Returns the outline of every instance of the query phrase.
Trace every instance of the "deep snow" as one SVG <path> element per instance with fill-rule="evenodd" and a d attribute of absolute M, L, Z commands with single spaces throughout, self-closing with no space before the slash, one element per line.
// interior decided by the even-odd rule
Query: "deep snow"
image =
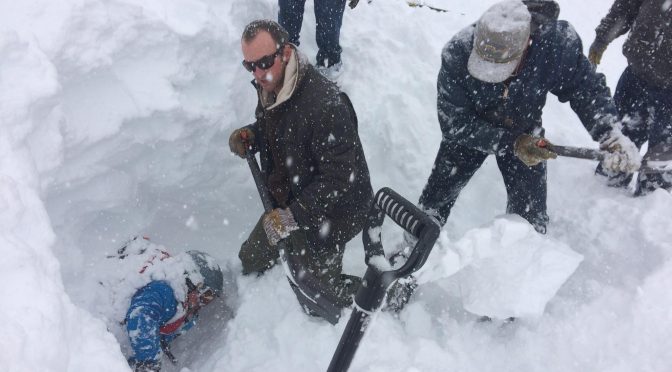
<path fill-rule="evenodd" d="M 201 325 L 175 342 L 174 349 L 182 364 L 167 371 L 325 371 L 346 322 L 333 326 L 302 314 L 278 267 L 260 278 L 239 277 L 238 249 L 262 211 L 245 162 L 229 154 L 227 140 L 231 130 L 251 122 L 256 98 L 240 60 L 239 36 L 246 23 L 257 18 L 276 18 L 277 5 L 275 0 L 110 0 L 0 1 L 0 206 L 0 317 L 6 321 L 0 343 L 1 371 L 125 371 L 124 342 L 105 330 L 113 320 L 100 315 L 96 300 L 101 294 L 96 278 L 112 269 L 108 256 L 132 235 L 142 234 L 176 252 L 199 248 L 211 254 L 237 278 L 237 292 L 205 310 Z M 549 234 L 540 238 L 516 217 L 504 216 L 505 191 L 494 160 L 489 159 L 461 195 L 420 278 L 421 285 L 411 303 L 398 315 L 378 314 L 351 367 L 356 371 L 668 371 L 672 363 L 672 295 L 672 196 L 662 190 L 642 198 L 632 198 L 627 191 L 610 189 L 593 174 L 594 162 L 558 158 L 549 164 Z M 346 9 L 342 35 L 344 70 L 339 82 L 354 103 L 374 189 L 388 185 L 415 203 L 430 172 L 441 136 L 436 117 L 435 88 L 442 46 L 458 31 L 475 20 L 494 0 L 476 2 L 437 0 L 426 2 L 450 10 L 447 14 L 407 6 L 403 0 L 362 1 L 355 10 Z M 476 279 L 498 272 L 480 264 L 460 270 L 474 252 L 485 252 L 494 268 L 506 268 L 492 258 L 535 257 L 533 250 L 550 254 L 569 279 L 537 270 L 526 297 L 518 288 L 490 287 Z M 544 115 L 548 138 L 559 144 L 596 147 L 569 108 L 550 96 Z M 571 21 L 583 39 L 585 51 L 612 1 L 561 0 L 561 18 Z M 609 47 L 600 66 L 612 89 L 625 65 L 620 38 Z M 523 318 L 511 324 L 475 322 L 477 309 L 502 310 L 505 305 L 522 309 Z M 307 1 L 301 48 L 312 59 L 315 53 L 313 4 Z M 361 275 L 365 269 L 360 238 L 348 245 L 344 271 Z M 382 241 L 390 250 L 401 241 L 400 229 L 386 223 Z M 473 293 L 511 294 L 494 305 Z M 542 286 L 544 297 L 530 294 Z"/>

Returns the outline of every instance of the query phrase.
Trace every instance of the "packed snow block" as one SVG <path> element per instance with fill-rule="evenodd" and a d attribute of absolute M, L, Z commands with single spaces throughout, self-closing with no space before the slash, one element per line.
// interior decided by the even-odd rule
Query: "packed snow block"
<path fill-rule="evenodd" d="M 573 251 L 565 244 L 551 239 L 536 232 L 532 226 L 518 216 L 508 216 L 497 219 L 488 226 L 472 230 L 452 246 L 459 256 L 461 269 L 455 276 L 461 291 L 464 308 L 470 312 L 495 318 L 504 319 L 510 317 L 537 317 L 542 314 L 547 303 L 583 260 L 583 256 Z"/>

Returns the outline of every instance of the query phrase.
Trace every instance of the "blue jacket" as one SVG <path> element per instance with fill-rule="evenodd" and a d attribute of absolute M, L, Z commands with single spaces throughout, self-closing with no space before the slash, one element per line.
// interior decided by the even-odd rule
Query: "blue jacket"
<path fill-rule="evenodd" d="M 193 326 L 195 322 L 194 318 L 190 319 L 173 332 L 168 334 L 160 334 L 160 328 L 168 323 L 176 314 L 179 306 L 183 306 L 175 298 L 174 291 L 166 281 L 152 281 L 137 291 L 132 298 L 126 317 L 126 326 L 132 348 L 134 352 L 134 359 L 138 361 L 156 361 L 160 358 L 161 346 L 161 339 L 168 343 L 180 334 Z"/>
<path fill-rule="evenodd" d="M 474 26 L 470 26 L 459 33 L 445 46 L 442 55 L 442 65 L 438 78 L 438 117 L 444 140 L 488 153 L 494 153 L 513 144 L 518 135 L 532 132 L 542 126 L 542 110 L 545 105 L 547 92 L 551 92 L 562 102 L 568 102 L 594 140 L 598 140 L 608 133 L 617 117 L 617 112 L 602 74 L 597 73 L 583 54 L 581 39 L 573 28 L 565 21 L 553 21 L 550 25 L 532 35 L 532 43 L 527 52 L 521 71 L 507 83 L 486 83 L 471 76 L 467 68 L 467 62 L 472 49 Z"/>

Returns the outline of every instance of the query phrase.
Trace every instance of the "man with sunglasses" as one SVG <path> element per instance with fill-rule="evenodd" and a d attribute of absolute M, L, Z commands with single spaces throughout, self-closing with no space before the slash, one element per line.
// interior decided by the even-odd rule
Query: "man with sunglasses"
<path fill-rule="evenodd" d="M 546 160 L 556 157 L 543 135 L 542 110 L 545 105 L 547 93 L 551 92 L 562 102 L 568 101 L 591 136 L 608 153 L 602 165 L 614 171 L 631 172 L 639 166 L 639 155 L 633 143 L 623 135 L 616 125 L 617 114 L 603 75 L 596 73 L 582 52 L 581 39 L 569 23 L 557 20 L 559 8 L 556 2 L 547 0 L 519 1 L 508 0 L 495 4 L 482 15 L 478 22 L 466 28 L 447 43 L 442 52 L 442 64 L 438 77 L 438 117 L 443 137 L 432 172 L 419 200 L 420 205 L 444 224 L 460 192 L 489 155 L 494 155 L 505 183 L 507 194 L 507 213 L 522 215 L 539 233 L 544 233 L 549 219 L 546 212 Z"/>
<path fill-rule="evenodd" d="M 351 303 L 350 295 L 356 288 L 341 276 L 342 262 L 345 244 L 362 230 L 373 196 L 367 164 L 358 134 L 356 113 L 348 97 L 333 83 L 317 72 L 289 41 L 287 32 L 275 21 L 259 20 L 249 24 L 243 32 L 241 44 L 244 59 L 243 66 L 253 74 L 258 100 L 254 123 L 234 131 L 229 138 L 230 150 L 242 158 L 250 151 L 260 153 L 261 167 L 276 208 L 261 218 L 239 251 L 243 273 L 260 273 L 274 265 L 278 257 L 277 242 L 285 238 L 287 253 L 299 256 L 305 266 L 323 285 L 323 290 L 335 292 L 339 298 L 338 306 L 344 307 Z"/>
<path fill-rule="evenodd" d="M 144 239 L 135 237 L 125 248 L 134 245 L 131 249 L 139 247 L 144 257 L 150 257 L 144 263 L 139 271 L 142 278 L 149 282 L 137 290 L 130 301 L 125 320 L 126 329 L 134 355 L 128 361 L 134 372 L 155 372 L 161 370 L 161 358 L 163 354 L 175 364 L 176 360 L 170 351 L 170 343 L 178 336 L 194 326 L 201 308 L 211 303 L 223 291 L 223 273 L 212 257 L 200 251 L 191 251 L 173 256 Z M 134 282 L 129 277 L 128 282 Z"/>

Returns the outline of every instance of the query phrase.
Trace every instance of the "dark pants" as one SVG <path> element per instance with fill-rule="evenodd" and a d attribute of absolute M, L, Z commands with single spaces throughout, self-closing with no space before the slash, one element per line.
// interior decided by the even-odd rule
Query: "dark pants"
<path fill-rule="evenodd" d="M 332 294 L 329 298 L 338 298 L 337 305 L 341 307 L 349 306 L 352 301 L 351 297 L 357 290 L 360 283 L 359 278 L 341 275 L 344 246 L 330 245 L 322 239 L 305 230 L 295 230 L 284 242 L 287 254 L 299 256 L 304 268 L 311 272 L 321 283 L 322 288 Z M 271 246 L 264 231 L 261 218 L 248 238 L 242 245 L 239 254 L 243 269 L 243 274 L 260 273 L 275 265 L 279 257 L 278 246 Z"/>
<path fill-rule="evenodd" d="M 444 140 L 441 145 L 431 174 L 419 200 L 422 208 L 437 217 L 442 225 L 446 223 L 450 211 L 461 191 L 484 162 L 488 154 L 483 152 L 448 142 Z M 507 193 L 507 207 L 506 212 L 520 215 L 530 223 L 539 233 L 545 233 L 548 220 L 546 209 L 546 166 L 545 161 L 533 167 L 528 167 L 523 163 L 510 151 L 506 151 L 502 154 L 496 155 L 497 164 L 503 177 Z"/>
<path fill-rule="evenodd" d="M 662 146 L 672 150 L 672 89 L 662 89 L 651 86 L 635 75 L 629 66 L 620 77 L 614 96 L 614 100 L 618 109 L 621 119 L 624 124 L 623 133 L 633 141 L 639 149 L 648 139 L 650 149 L 658 146 Z M 638 184 L 638 190 L 643 193 L 659 188 L 672 189 L 672 172 L 641 175 Z"/>
<path fill-rule="evenodd" d="M 314 4 L 316 21 L 316 39 L 318 47 L 318 52 L 315 63 L 319 66 L 330 66 L 341 61 L 341 48 L 339 43 L 340 31 L 346 0 L 314 0 Z M 279 8 L 278 23 L 284 27 L 288 32 L 290 37 L 290 42 L 299 45 L 299 36 L 302 24 L 304 10 L 305 0 L 279 0 Z"/>

